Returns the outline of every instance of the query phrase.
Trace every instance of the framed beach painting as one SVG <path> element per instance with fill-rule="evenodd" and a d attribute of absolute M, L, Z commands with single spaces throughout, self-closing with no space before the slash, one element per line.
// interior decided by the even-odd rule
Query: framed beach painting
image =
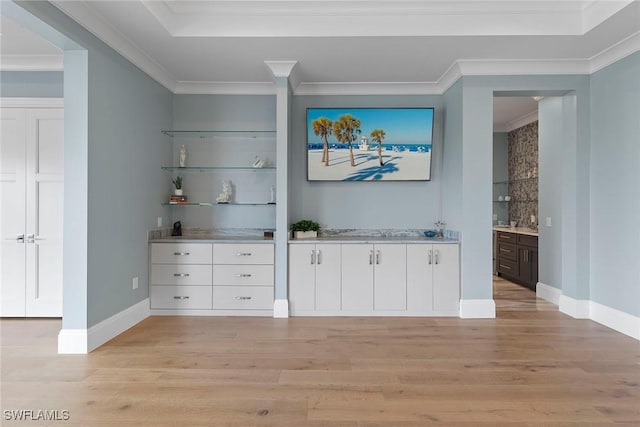
<path fill-rule="evenodd" d="M 431 166 L 434 108 L 307 108 L 307 180 L 312 181 L 429 181 L 431 177 Z"/>

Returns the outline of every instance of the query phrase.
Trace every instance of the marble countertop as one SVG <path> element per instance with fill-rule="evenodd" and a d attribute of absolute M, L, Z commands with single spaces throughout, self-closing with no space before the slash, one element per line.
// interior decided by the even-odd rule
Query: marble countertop
<path fill-rule="evenodd" d="M 237 236 L 223 235 L 219 236 L 215 235 L 187 235 L 183 236 L 168 236 L 149 240 L 150 243 L 269 243 L 273 244 L 274 242 L 273 238 L 269 237 L 255 236 Z"/>
<path fill-rule="evenodd" d="M 458 244 L 460 240 L 448 238 L 431 238 L 419 236 L 386 237 L 384 236 L 320 236 L 316 238 L 304 239 L 290 239 L 289 244 L 304 244 L 327 243 L 337 243 L 341 244 L 358 243 L 396 243 L 415 244 L 419 243 L 440 244 Z"/>
<path fill-rule="evenodd" d="M 512 233 L 519 234 L 534 236 L 538 236 L 538 231 L 529 228 L 521 227 L 517 227 L 513 228 L 509 226 L 500 227 L 498 226 L 494 226 L 493 229 L 495 231 L 508 232 Z"/>

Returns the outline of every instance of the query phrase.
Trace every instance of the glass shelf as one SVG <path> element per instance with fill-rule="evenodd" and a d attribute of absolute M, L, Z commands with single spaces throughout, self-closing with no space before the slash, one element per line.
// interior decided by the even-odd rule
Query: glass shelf
<path fill-rule="evenodd" d="M 226 171 L 257 171 L 255 172 L 264 171 L 275 171 L 277 167 L 272 166 L 256 168 L 249 166 L 210 166 L 196 167 L 192 166 L 190 167 L 168 166 L 161 166 L 162 170 L 173 171 L 196 172 L 203 172 Z"/>
<path fill-rule="evenodd" d="M 246 202 L 221 203 L 213 202 L 200 202 L 178 203 L 170 203 L 166 202 L 161 204 L 164 206 L 205 206 L 209 207 L 214 206 L 275 206 L 275 203 L 268 203 L 262 202 L 258 203 Z"/>
<path fill-rule="evenodd" d="M 162 134 L 172 137 L 199 138 L 203 139 L 208 138 L 273 138 L 277 135 L 275 130 L 253 130 L 231 131 L 227 131 L 203 130 L 199 131 L 193 130 L 161 130 Z"/>

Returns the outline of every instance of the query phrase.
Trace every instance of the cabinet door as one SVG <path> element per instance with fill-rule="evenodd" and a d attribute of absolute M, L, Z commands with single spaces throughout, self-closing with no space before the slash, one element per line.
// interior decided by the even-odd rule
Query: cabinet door
<path fill-rule="evenodd" d="M 407 301 L 406 276 L 406 244 L 377 244 L 374 248 L 374 310 L 406 310 Z"/>
<path fill-rule="evenodd" d="M 321 244 L 316 245 L 315 300 L 315 310 L 340 310 L 341 294 L 341 246 L 336 244 Z"/>
<path fill-rule="evenodd" d="M 342 279 L 341 306 L 342 310 L 349 311 L 369 311 L 373 310 L 373 274 L 374 254 L 373 245 L 367 244 L 344 244 L 342 247 L 342 253 L 341 258 L 342 262 L 341 279 Z"/>
<path fill-rule="evenodd" d="M 535 286 L 537 281 L 537 251 L 534 249 L 523 247 L 518 247 L 518 254 L 519 262 L 518 279 L 526 285 L 530 289 L 535 290 Z"/>
<path fill-rule="evenodd" d="M 293 244 L 289 246 L 289 299 L 292 314 L 301 311 L 310 311 L 315 309 L 315 246 L 308 244 Z"/>
<path fill-rule="evenodd" d="M 434 254 L 433 277 L 433 309 L 437 312 L 451 312 L 452 315 L 457 314 L 459 310 L 460 289 L 459 268 L 459 254 L 458 245 L 450 244 L 433 245 Z"/>
<path fill-rule="evenodd" d="M 25 240 L 26 220 L 26 205 L 25 201 L 26 189 L 25 173 L 26 159 L 25 126 L 25 115 L 23 110 L 3 108 L 0 111 L 0 128 L 1 132 L 0 143 L 0 280 L 0 315 L 15 317 L 25 316 L 25 300 L 26 248 Z"/>
<path fill-rule="evenodd" d="M 411 244 L 407 246 L 407 310 L 411 312 L 415 312 L 428 314 L 432 312 L 433 301 L 433 281 L 432 277 L 433 271 L 433 246 L 426 244 Z"/>

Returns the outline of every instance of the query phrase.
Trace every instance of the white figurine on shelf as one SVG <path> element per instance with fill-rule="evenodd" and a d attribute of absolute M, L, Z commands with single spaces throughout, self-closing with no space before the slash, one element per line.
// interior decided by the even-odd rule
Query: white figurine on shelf
<path fill-rule="evenodd" d="M 184 144 L 180 146 L 179 162 L 179 166 L 181 167 L 185 167 L 186 165 L 186 155 L 187 157 L 186 148 Z"/>
<path fill-rule="evenodd" d="M 270 199 L 268 203 L 270 204 L 274 204 L 276 203 L 276 199 L 275 190 L 274 186 L 271 186 L 270 189 Z"/>
<path fill-rule="evenodd" d="M 216 198 L 216 202 L 219 203 L 229 203 L 231 198 L 232 193 L 231 182 L 227 180 L 223 181 L 222 193 Z"/>

